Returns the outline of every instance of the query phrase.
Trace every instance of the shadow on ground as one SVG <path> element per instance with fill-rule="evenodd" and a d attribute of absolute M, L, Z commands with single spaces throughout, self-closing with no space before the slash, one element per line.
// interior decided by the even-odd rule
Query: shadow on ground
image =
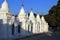
<path fill-rule="evenodd" d="M 51 32 L 40 34 L 35 34 L 37 35 L 28 36 L 23 38 L 13 39 L 16 40 L 60 40 L 60 32 L 59 31 L 57 32 Z"/>

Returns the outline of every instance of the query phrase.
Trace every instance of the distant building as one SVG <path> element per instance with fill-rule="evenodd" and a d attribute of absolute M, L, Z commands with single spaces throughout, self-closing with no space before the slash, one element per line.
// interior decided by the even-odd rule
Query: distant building
<path fill-rule="evenodd" d="M 22 7 L 18 15 L 16 17 L 15 15 L 13 16 L 10 11 L 8 7 L 8 5 L 6 1 L 7 0 L 5 0 L 2 5 L 0 9 L 0 38 L 10 38 L 21 37 L 29 35 L 38 34 L 39 33 L 48 32 L 48 24 L 45 20 L 43 16 L 40 18 L 39 14 L 37 14 L 36 18 L 31 10 L 29 17 L 28 14 L 26 14 L 24 9 L 22 5 Z"/>

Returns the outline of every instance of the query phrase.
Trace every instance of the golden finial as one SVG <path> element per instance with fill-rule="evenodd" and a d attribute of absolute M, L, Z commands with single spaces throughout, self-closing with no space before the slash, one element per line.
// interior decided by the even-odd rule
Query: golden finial
<path fill-rule="evenodd" d="M 24 4 L 22 3 L 23 8 L 24 6 Z"/>

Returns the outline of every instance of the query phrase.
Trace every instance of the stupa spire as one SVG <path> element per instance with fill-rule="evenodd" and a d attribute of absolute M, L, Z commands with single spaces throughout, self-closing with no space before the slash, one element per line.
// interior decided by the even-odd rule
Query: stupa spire
<path fill-rule="evenodd" d="M 29 15 L 30 18 L 35 18 L 31 7 L 30 17 Z"/>
<path fill-rule="evenodd" d="M 36 19 L 38 21 L 40 21 L 40 15 L 38 13 Z"/>
<path fill-rule="evenodd" d="M 4 0 L 3 4 L 2 2 L 1 10 L 8 11 L 9 11 L 7 0 Z"/>
<path fill-rule="evenodd" d="M 42 16 L 41 19 L 44 24 L 46 22 L 44 18 L 44 16 Z"/>
<path fill-rule="evenodd" d="M 22 7 L 24 7 L 24 3 L 22 3 Z"/>
<path fill-rule="evenodd" d="M 7 0 L 5 0 L 3 1 L 7 3 Z"/>
<path fill-rule="evenodd" d="M 25 14 L 24 5 L 22 2 L 22 7 L 19 14 Z"/>
<path fill-rule="evenodd" d="M 30 14 L 33 14 L 32 9 L 31 7 L 30 11 L 31 10 Z"/>
<path fill-rule="evenodd" d="M 7 0 L 5 0 L 5 1 L 6 1 Z"/>
<path fill-rule="evenodd" d="M 22 1 L 22 7 L 24 7 L 24 3 L 23 0 Z"/>

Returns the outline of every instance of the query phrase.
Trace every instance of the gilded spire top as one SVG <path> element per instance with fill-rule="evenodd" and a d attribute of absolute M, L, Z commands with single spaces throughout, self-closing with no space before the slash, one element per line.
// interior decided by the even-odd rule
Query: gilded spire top
<path fill-rule="evenodd" d="M 24 4 L 22 3 L 23 8 L 24 6 Z"/>
<path fill-rule="evenodd" d="M 5 1 L 6 1 L 7 0 L 5 0 Z"/>

